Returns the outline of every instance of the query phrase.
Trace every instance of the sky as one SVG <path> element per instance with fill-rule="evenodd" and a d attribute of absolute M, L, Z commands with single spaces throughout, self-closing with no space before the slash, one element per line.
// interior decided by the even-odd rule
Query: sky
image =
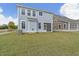
<path fill-rule="evenodd" d="M 16 3 L 1 3 L 0 6 L 0 22 L 1 26 L 3 24 L 8 24 L 9 21 L 12 21 L 16 23 L 17 25 L 17 14 Z M 37 8 L 36 9 L 46 10 L 53 13 L 60 15 L 59 11 L 60 7 L 64 4 L 62 3 L 63 4 L 59 3 L 58 4 L 56 3 L 28 3 L 22 4 L 24 3 L 20 4 L 27 7 Z"/>
<path fill-rule="evenodd" d="M 59 14 L 59 11 L 60 7 L 64 4 L 62 3 L 63 4 L 59 3 L 58 4 L 56 3 L 25 3 L 27 4 L 22 4 L 23 6 L 30 7 L 43 10 L 48 10 L 46 11 L 52 12 L 58 14 Z M 4 12 L 2 13 L 6 16 L 13 16 L 15 18 L 17 16 L 16 13 L 17 9 L 16 11 L 16 3 L 2 3 L 1 5 L 0 3 L 0 8 L 2 8 Z"/>
<path fill-rule="evenodd" d="M 46 10 L 55 14 L 68 17 L 68 18 L 76 20 L 79 19 L 79 4 L 75 4 L 61 3 L 22 3 L 21 5 L 28 7 L 36 8 L 37 9 Z M 0 25 L 4 24 L 8 24 L 9 21 L 11 21 L 15 22 L 16 25 L 18 20 L 17 19 L 17 14 L 16 3 L 0 3 Z"/>

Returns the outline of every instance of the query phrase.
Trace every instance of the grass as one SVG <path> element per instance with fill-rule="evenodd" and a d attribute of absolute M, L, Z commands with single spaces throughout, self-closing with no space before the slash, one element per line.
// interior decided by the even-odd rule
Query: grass
<path fill-rule="evenodd" d="M 15 33 L 10 33 L 6 35 L 0 35 L 0 55 L 5 56 L 17 56 L 15 55 L 20 56 L 65 56 L 63 55 L 68 56 L 70 56 L 77 55 L 75 56 L 79 55 L 79 32 L 53 32 L 51 33 L 35 33 L 29 34 L 19 35 Z"/>

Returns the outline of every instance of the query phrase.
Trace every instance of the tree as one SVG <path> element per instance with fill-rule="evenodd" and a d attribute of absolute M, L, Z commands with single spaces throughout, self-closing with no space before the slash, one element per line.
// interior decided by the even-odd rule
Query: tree
<path fill-rule="evenodd" d="M 13 30 L 11 29 L 16 29 L 16 26 L 14 22 L 10 21 L 8 24 L 8 29 Z"/>
<path fill-rule="evenodd" d="M 8 29 L 8 26 L 5 24 L 3 24 L 2 27 L 4 29 Z"/>
<path fill-rule="evenodd" d="M 1 25 L 0 24 L 0 29 L 8 29 L 8 26 L 5 24 Z"/>

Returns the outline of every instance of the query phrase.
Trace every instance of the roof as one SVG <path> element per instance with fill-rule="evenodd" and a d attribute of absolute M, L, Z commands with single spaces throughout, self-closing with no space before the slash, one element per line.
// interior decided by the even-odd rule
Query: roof
<path fill-rule="evenodd" d="M 46 11 L 46 10 L 37 9 L 30 7 L 28 7 L 17 4 L 17 7 L 25 8 L 35 10 L 45 12 L 51 14 L 55 15 L 54 14 L 54 13 Z"/>
<path fill-rule="evenodd" d="M 15 5 L 18 7 L 30 9 L 40 11 L 48 13 L 53 15 L 57 17 L 63 21 L 67 21 L 74 22 L 79 22 L 79 20 L 76 20 L 70 19 L 64 16 L 60 16 L 55 14 L 51 12 L 45 11 L 47 10 L 42 10 L 29 7 L 24 6 L 20 4 Z"/>
<path fill-rule="evenodd" d="M 74 20 L 64 16 L 54 15 L 56 19 L 56 16 L 59 20 L 69 22 L 79 22 L 79 20 Z"/>

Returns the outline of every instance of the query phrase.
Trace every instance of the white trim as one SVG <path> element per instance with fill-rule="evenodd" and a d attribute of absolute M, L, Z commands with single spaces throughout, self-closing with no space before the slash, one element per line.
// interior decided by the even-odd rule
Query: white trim
<path fill-rule="evenodd" d="M 77 30 L 79 30 L 78 27 L 78 22 L 77 25 Z"/>
<path fill-rule="evenodd" d="M 23 31 L 21 32 L 26 32 L 26 22 L 25 20 L 20 20 L 20 29 Z M 22 29 L 22 21 L 24 21 L 25 23 L 25 29 Z"/>
<path fill-rule="evenodd" d="M 63 31 L 70 32 L 79 31 L 79 30 L 53 30 L 56 31 Z"/>
<path fill-rule="evenodd" d="M 70 32 L 70 22 L 68 22 L 68 29 Z"/>

